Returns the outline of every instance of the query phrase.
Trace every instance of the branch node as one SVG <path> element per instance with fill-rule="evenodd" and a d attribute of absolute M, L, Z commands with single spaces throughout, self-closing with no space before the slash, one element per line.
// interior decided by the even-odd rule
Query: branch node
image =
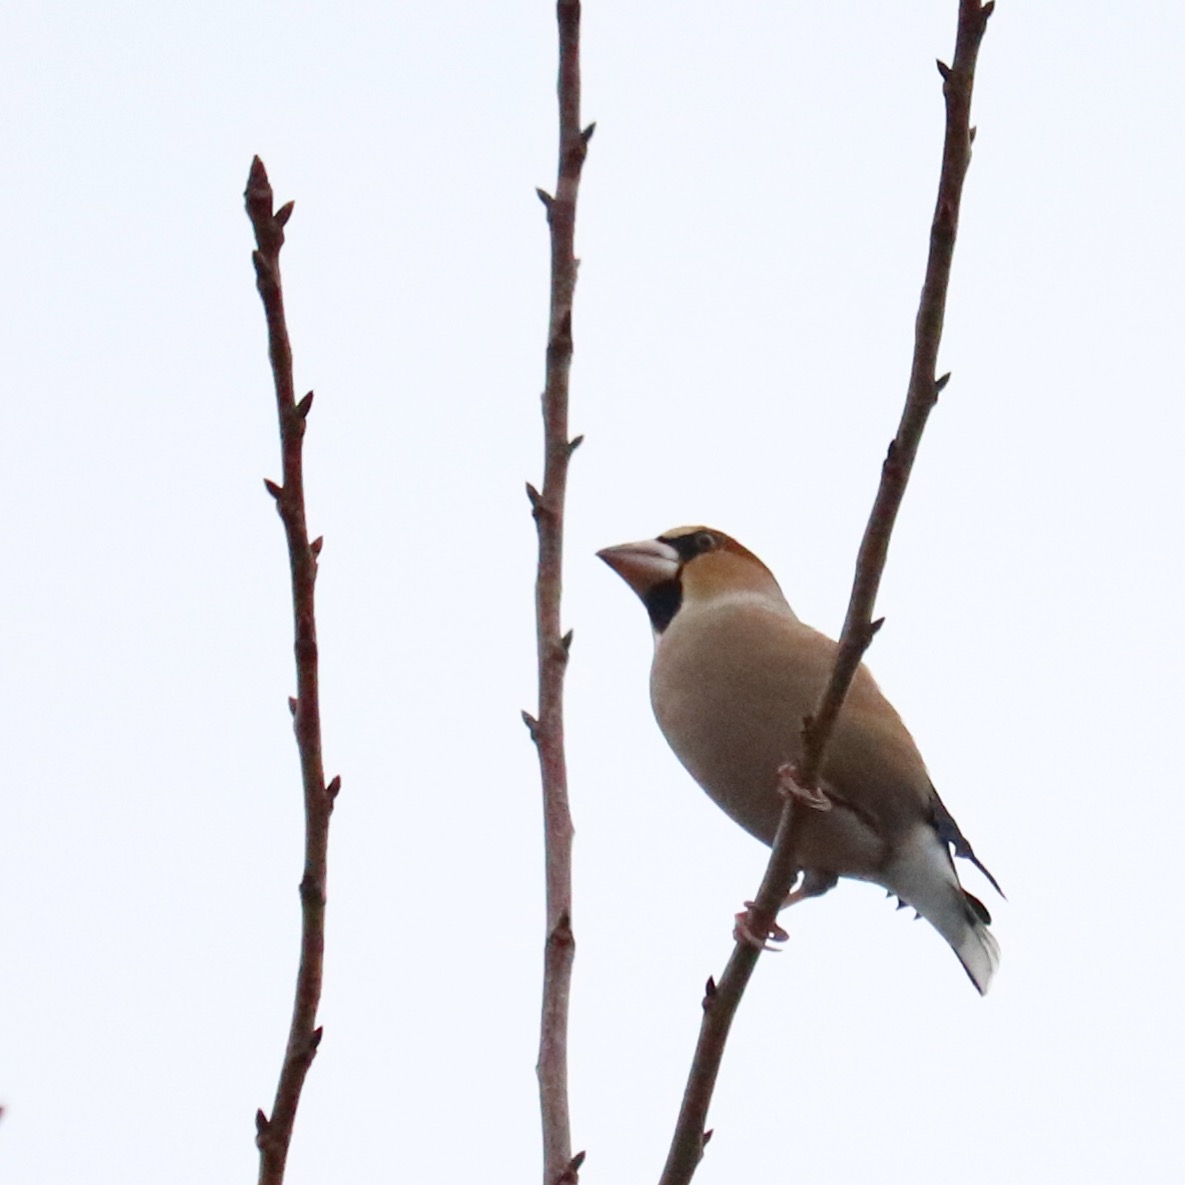
<path fill-rule="evenodd" d="M 568 456 L 570 457 L 583 442 L 585 437 L 582 433 L 569 440 L 567 447 Z"/>
<path fill-rule="evenodd" d="M 309 1041 L 309 1051 L 310 1055 L 315 1054 L 321 1042 L 323 1035 L 323 1027 L 319 1026 L 311 1033 Z"/>
<path fill-rule="evenodd" d="M 597 126 L 595 121 L 585 127 L 580 133 L 582 141 L 587 145 L 591 139 Z"/>
<path fill-rule="evenodd" d="M 868 628 L 867 636 L 869 643 L 873 639 L 883 626 L 886 618 L 882 616 L 871 622 Z"/>
<path fill-rule="evenodd" d="M 580 1151 L 572 1157 L 563 1171 L 557 1179 L 556 1185 L 577 1185 L 579 1177 L 579 1171 L 587 1155 L 584 1151 Z"/>
<path fill-rule="evenodd" d="M 935 397 L 942 392 L 949 382 L 952 374 L 948 372 L 938 378 L 935 382 L 934 392 Z"/>
<path fill-rule="evenodd" d="M 936 62 L 937 68 L 944 82 L 949 82 L 951 78 L 952 74 L 951 68 L 939 59 Z"/>
<path fill-rule="evenodd" d="M 537 186 L 535 192 L 549 214 L 550 214 L 554 204 L 554 198 L 547 192 Z"/>
<path fill-rule="evenodd" d="M 269 1121 L 262 1109 L 257 1109 L 255 1117 L 255 1122 L 257 1133 L 257 1137 L 262 1137 L 266 1135 L 270 1126 Z"/>
<path fill-rule="evenodd" d="M 570 629 L 561 637 L 561 645 L 565 658 L 570 652 L 574 635 L 574 631 Z"/>
<path fill-rule="evenodd" d="M 542 518 L 544 514 L 549 513 L 549 509 L 543 499 L 543 494 L 539 493 L 538 489 L 534 488 L 529 480 L 526 484 L 526 497 L 530 499 L 531 503 L 531 512 L 536 519 Z"/>
<path fill-rule="evenodd" d="M 336 775 L 325 788 L 325 793 L 331 804 L 336 800 L 341 788 L 341 779 L 340 775 Z"/>
<path fill-rule="evenodd" d="M 302 420 L 307 418 L 313 402 L 314 395 L 314 391 L 310 391 L 296 404 L 295 413 Z"/>
<path fill-rule="evenodd" d="M 524 709 L 521 713 L 522 719 L 529 733 L 531 740 L 538 745 L 539 735 L 539 724 L 537 719 Z"/>
<path fill-rule="evenodd" d="M 983 5 L 981 9 L 981 14 L 985 23 L 994 11 L 995 5 L 995 0 L 988 0 Z"/>
<path fill-rule="evenodd" d="M 565 910 L 559 916 L 555 925 L 548 936 L 548 943 L 560 946 L 575 946 L 570 913 Z"/>
<path fill-rule="evenodd" d="M 705 1148 L 712 1138 L 714 1133 L 714 1129 L 709 1129 L 704 1131 L 702 1139 L 702 1147 Z"/>
<path fill-rule="evenodd" d="M 702 1007 L 705 1012 L 710 1007 L 717 991 L 717 986 L 714 977 L 709 976 L 705 985 L 705 993 L 702 1002 Z"/>
<path fill-rule="evenodd" d="M 295 719 L 298 709 L 298 699 L 295 697 L 289 697 L 287 702 L 291 714 Z"/>
<path fill-rule="evenodd" d="M 278 502 L 281 500 L 283 493 L 283 488 L 272 480 L 264 478 L 265 487 L 270 495 Z"/>
<path fill-rule="evenodd" d="M 302 877 L 299 887 L 299 892 L 303 902 L 310 903 L 323 907 L 326 901 L 326 897 L 323 883 L 311 874 L 307 874 Z"/>

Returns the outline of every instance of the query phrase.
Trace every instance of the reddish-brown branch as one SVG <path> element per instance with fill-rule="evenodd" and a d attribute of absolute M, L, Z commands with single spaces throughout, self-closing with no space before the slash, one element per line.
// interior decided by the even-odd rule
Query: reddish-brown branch
<path fill-rule="evenodd" d="M 282 483 L 265 482 L 283 522 L 289 550 L 293 604 L 297 694 L 289 700 L 300 757 L 306 822 L 304 870 L 300 886 L 302 921 L 300 958 L 293 1009 L 286 1050 L 270 1118 L 261 1110 L 256 1114 L 257 1143 L 260 1153 L 259 1185 L 279 1185 L 283 1180 L 287 1155 L 302 1087 L 322 1035 L 315 1022 L 322 988 L 328 826 L 341 778 L 325 783 L 322 758 L 318 681 L 318 658 L 314 611 L 314 589 L 321 538 L 309 542 L 303 486 L 302 442 L 313 393 L 296 402 L 291 351 L 285 319 L 279 262 L 285 227 L 293 208 L 290 202 L 273 213 L 273 193 L 263 164 L 256 156 L 250 170 L 245 197 L 257 244 L 253 261 L 268 328 L 269 353 L 275 384 L 282 450 Z"/>
<path fill-rule="evenodd" d="M 814 788 L 832 730 L 856 669 L 880 624 L 871 620 L 894 525 L 926 422 L 947 377 L 937 378 L 936 369 L 963 185 L 971 150 L 970 104 L 979 47 L 994 4 L 960 0 L 955 54 L 951 67 L 939 63 L 946 109 L 944 150 L 924 284 L 915 327 L 915 346 L 907 396 L 899 427 L 882 467 L 881 480 L 858 555 L 852 591 L 831 677 L 812 717 L 804 723 L 804 753 L 797 780 L 805 787 Z M 709 980 L 700 1034 L 675 1132 L 660 1185 L 687 1185 L 703 1155 L 707 1112 L 733 1016 L 761 952 L 739 939 L 718 986 Z M 749 915 L 755 933 L 767 933 L 796 876 L 788 840 L 798 807 L 788 795 L 766 872 Z"/>
<path fill-rule="evenodd" d="M 572 924 L 571 858 L 573 830 L 569 807 L 563 725 L 563 684 L 572 634 L 561 633 L 563 521 L 569 458 L 581 440 L 569 438 L 568 409 L 572 349 L 572 310 L 577 268 L 574 247 L 575 212 L 580 178 L 591 130 L 580 127 L 579 0 L 557 0 L 559 67 L 558 73 L 559 155 L 555 196 L 538 191 L 547 211 L 551 245 L 551 288 L 543 406 L 545 462 L 542 490 L 527 486 L 538 535 L 536 610 L 539 702 L 537 719 L 523 713 L 539 757 L 543 796 L 545 849 L 546 928 L 540 1038 L 537 1066 L 543 1140 L 543 1185 L 575 1185 L 583 1154 L 572 1156 L 568 1092 L 567 1041 L 570 986 L 575 947 Z"/>

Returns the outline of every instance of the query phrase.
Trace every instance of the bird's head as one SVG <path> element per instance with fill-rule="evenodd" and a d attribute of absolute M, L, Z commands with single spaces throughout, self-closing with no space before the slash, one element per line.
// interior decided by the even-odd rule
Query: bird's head
<path fill-rule="evenodd" d="M 683 606 L 744 594 L 771 597 L 784 604 L 781 590 L 769 569 L 749 550 L 721 531 L 701 526 L 675 528 L 654 539 L 605 548 L 597 553 L 639 596 L 647 610 L 656 635 L 661 635 Z"/>

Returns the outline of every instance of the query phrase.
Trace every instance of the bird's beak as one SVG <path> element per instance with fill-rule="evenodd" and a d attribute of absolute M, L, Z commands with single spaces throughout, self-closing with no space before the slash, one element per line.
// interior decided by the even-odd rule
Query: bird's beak
<path fill-rule="evenodd" d="M 679 553 L 670 545 L 656 539 L 613 546 L 598 551 L 597 555 L 617 573 L 639 596 L 644 598 L 647 592 L 657 585 L 677 578 L 680 566 Z"/>

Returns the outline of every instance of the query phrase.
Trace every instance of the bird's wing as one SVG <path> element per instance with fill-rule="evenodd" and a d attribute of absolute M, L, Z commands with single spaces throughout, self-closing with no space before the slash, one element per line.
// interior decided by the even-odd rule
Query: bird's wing
<path fill-rule="evenodd" d="M 1006 898 L 995 877 L 977 856 L 955 820 L 931 783 L 933 818 L 933 824 L 940 838 L 952 847 L 956 855 L 971 861 L 989 881 L 1002 898 Z"/>

